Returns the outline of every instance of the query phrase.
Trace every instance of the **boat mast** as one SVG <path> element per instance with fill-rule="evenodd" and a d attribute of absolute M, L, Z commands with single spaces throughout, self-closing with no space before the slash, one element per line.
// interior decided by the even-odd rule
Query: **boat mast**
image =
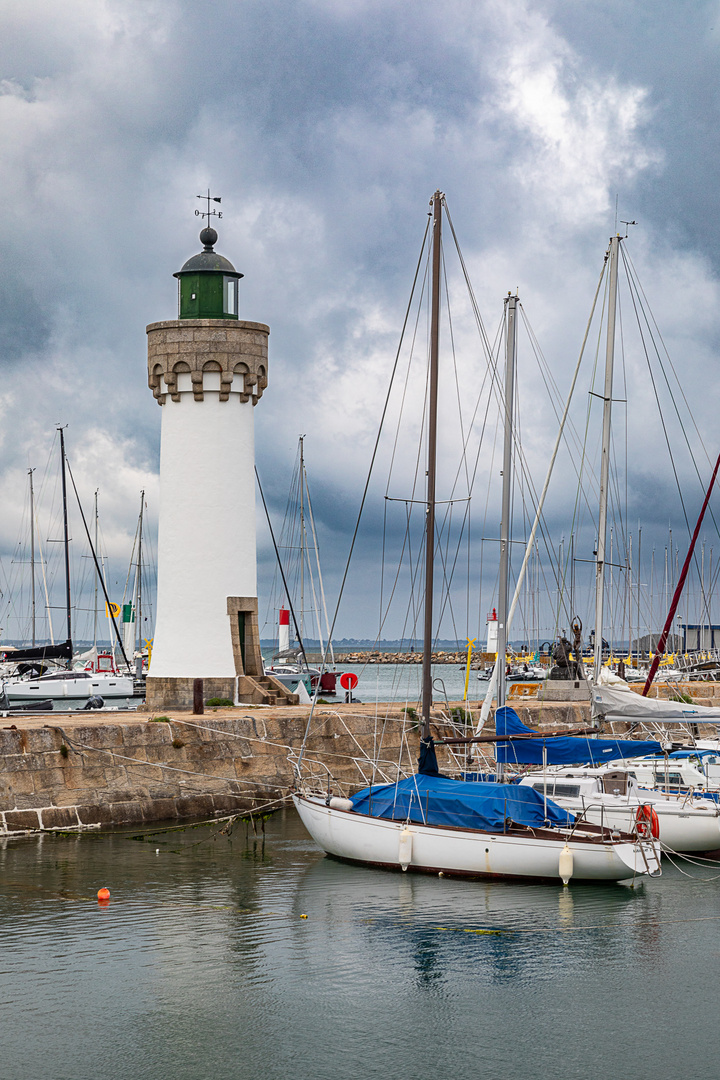
<path fill-rule="evenodd" d="M 98 578 L 95 574 L 94 591 L 94 639 L 93 646 L 96 653 L 97 651 L 98 608 Z M 98 530 L 99 526 L 98 517 L 98 489 L 96 489 L 94 496 L 94 525 L 95 551 L 98 552 Z M 97 668 L 97 655 L 95 661 Z"/>
<path fill-rule="evenodd" d="M 65 579 L 66 605 L 67 640 L 70 645 L 70 656 L 67 661 L 67 667 L 72 668 L 72 647 L 71 614 L 70 574 L 69 559 L 69 540 L 68 521 L 66 475 L 66 465 L 64 435 L 64 429 L 59 426 L 61 461 L 61 471 L 63 514 L 64 543 Z"/>
<path fill-rule="evenodd" d="M 699 533 L 720 466 L 720 454 L 716 462 L 685 560 L 671 603 L 664 627 L 659 639 L 657 649 L 648 673 L 642 693 L 643 697 L 647 695 L 661 658 L 664 653 L 667 641 L 690 567 Z M 686 616 L 686 625 L 688 620 Z"/>
<path fill-rule="evenodd" d="M 135 639 L 133 648 L 142 649 L 142 582 L 141 578 L 142 568 L 142 538 L 144 503 L 144 489 L 141 492 L 141 501 L 138 531 L 138 544 L 135 589 L 136 596 L 135 611 Z"/>
<path fill-rule="evenodd" d="M 607 510 L 609 475 L 612 395 L 617 295 L 618 260 L 620 237 L 616 235 L 610 239 L 609 256 L 610 262 L 605 376 L 600 481 L 600 493 L 596 572 L 594 667 L 594 681 L 598 682 L 602 664 L 603 617 L 606 542 L 607 536 Z"/>
<path fill-rule="evenodd" d="M 437 189 L 432 198 L 433 232 L 430 350 L 430 385 L 429 389 L 426 526 L 425 533 L 425 583 L 423 657 L 422 666 L 422 739 L 427 742 L 430 738 L 430 715 L 432 704 L 433 581 L 433 568 L 435 537 L 435 519 L 438 378 L 441 256 L 442 193 Z"/>
<path fill-rule="evenodd" d="M 305 637 L 304 626 L 304 584 L 305 540 L 304 501 L 304 436 L 299 436 L 299 447 L 300 459 L 299 463 L 300 525 L 300 627 L 301 637 L 303 641 Z"/>
<path fill-rule="evenodd" d="M 35 561 L 34 512 L 34 499 L 33 476 L 34 469 L 28 468 L 29 482 L 30 510 L 30 552 L 31 574 L 31 627 L 32 645 L 35 646 L 36 642 L 36 601 L 35 578 Z"/>
<path fill-rule="evenodd" d="M 512 439 L 517 338 L 517 295 L 505 298 L 506 316 L 506 360 L 504 402 L 504 435 L 502 504 L 500 538 L 499 588 L 498 597 L 498 615 L 497 708 L 506 705 L 506 663 L 508 608 L 508 596 L 512 478 Z M 498 780 L 502 778 L 503 766 L 498 762 L 497 769 Z"/>
<path fill-rule="evenodd" d="M 638 536 L 637 571 L 636 575 L 637 593 L 637 666 L 639 670 L 641 659 L 641 597 L 640 593 L 641 587 L 641 582 L 640 580 L 642 571 L 641 556 L 641 551 L 642 529 L 638 523 Z"/>

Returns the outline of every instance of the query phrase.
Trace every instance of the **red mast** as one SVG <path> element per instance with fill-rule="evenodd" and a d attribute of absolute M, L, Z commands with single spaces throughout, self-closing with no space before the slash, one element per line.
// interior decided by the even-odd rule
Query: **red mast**
<path fill-rule="evenodd" d="M 652 662 L 642 694 L 646 697 L 652 683 L 667 641 L 674 617 L 689 569 L 695 546 L 720 465 L 720 456 L 718 456 L 692 538 L 688 552 L 683 566 L 662 633 L 658 642 L 657 650 Z"/>

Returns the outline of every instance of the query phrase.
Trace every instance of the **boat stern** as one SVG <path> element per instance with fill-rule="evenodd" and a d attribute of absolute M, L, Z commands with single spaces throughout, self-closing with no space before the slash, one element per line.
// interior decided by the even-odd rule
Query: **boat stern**
<path fill-rule="evenodd" d="M 613 843 L 613 852 L 620 862 L 627 866 L 629 871 L 628 877 L 641 875 L 660 876 L 662 872 L 661 863 L 661 852 L 659 843 L 654 840 L 645 840 L 637 839 L 632 841 Z"/>

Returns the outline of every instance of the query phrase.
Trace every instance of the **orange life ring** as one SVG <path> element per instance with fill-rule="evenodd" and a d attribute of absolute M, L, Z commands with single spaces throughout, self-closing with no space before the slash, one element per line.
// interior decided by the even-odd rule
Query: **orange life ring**
<path fill-rule="evenodd" d="M 659 839 L 659 821 L 657 813 L 650 804 L 643 804 L 637 807 L 636 816 L 636 826 L 638 835 L 646 839 Z"/>

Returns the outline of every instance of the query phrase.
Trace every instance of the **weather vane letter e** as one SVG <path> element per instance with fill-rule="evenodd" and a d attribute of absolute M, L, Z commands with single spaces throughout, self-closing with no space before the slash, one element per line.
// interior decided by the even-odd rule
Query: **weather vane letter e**
<path fill-rule="evenodd" d="M 210 203 L 214 202 L 220 205 L 221 201 L 221 197 L 212 197 L 209 188 L 206 195 L 198 195 L 197 198 L 207 202 L 207 211 L 202 212 L 198 209 L 195 210 L 195 216 L 199 216 L 203 219 L 208 218 L 208 219 L 212 216 L 217 216 L 219 220 L 223 216 L 221 211 L 214 209 L 211 210 Z"/>

